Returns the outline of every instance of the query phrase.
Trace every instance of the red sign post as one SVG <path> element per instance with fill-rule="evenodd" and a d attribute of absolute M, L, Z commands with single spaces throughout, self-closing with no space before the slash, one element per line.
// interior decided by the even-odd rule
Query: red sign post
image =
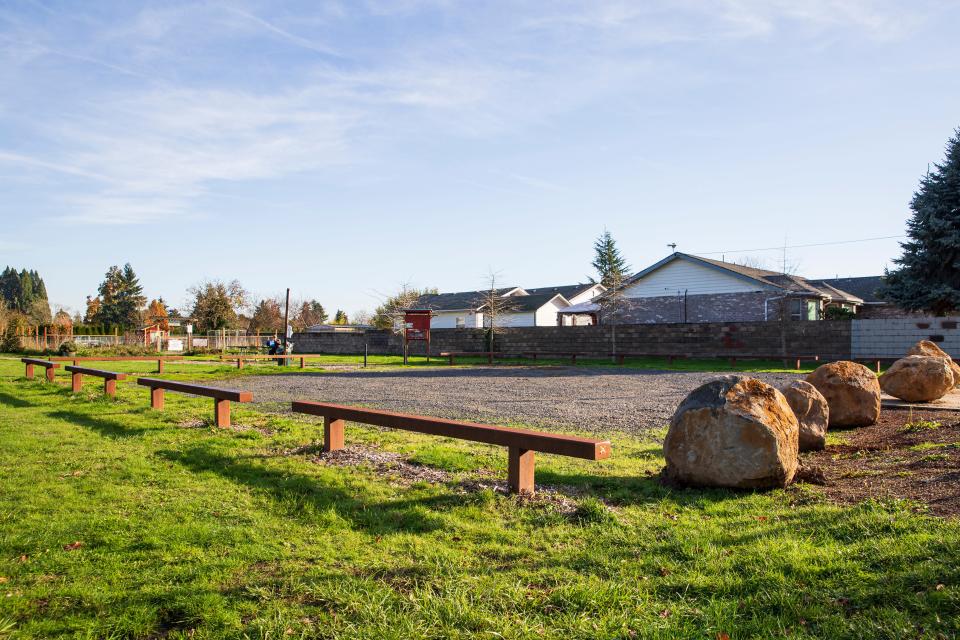
<path fill-rule="evenodd" d="M 424 341 L 426 344 L 426 353 L 428 363 L 430 358 L 430 328 L 432 313 L 429 309 L 406 309 L 404 312 L 404 365 L 407 361 L 410 341 Z"/>

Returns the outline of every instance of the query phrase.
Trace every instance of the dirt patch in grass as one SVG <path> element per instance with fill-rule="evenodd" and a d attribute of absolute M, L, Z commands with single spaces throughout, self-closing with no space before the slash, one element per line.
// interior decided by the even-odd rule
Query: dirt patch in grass
<path fill-rule="evenodd" d="M 822 485 L 827 498 L 840 503 L 854 503 L 873 498 L 891 498 L 912 500 L 933 515 L 960 516 L 960 412 L 920 410 L 916 411 L 886 409 L 882 412 L 879 423 L 870 427 L 830 432 L 844 441 L 840 444 L 830 445 L 823 451 L 800 454 L 804 471 L 800 480 Z"/>

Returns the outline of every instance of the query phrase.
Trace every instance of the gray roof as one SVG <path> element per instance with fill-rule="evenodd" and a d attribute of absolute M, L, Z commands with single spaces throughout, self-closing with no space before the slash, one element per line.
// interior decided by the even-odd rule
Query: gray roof
<path fill-rule="evenodd" d="M 411 308 L 416 309 L 428 309 L 436 311 L 471 310 L 476 310 L 483 306 L 485 296 L 489 294 L 489 290 L 472 291 L 422 295 Z M 502 296 L 518 287 L 497 288 L 497 294 Z"/>
<path fill-rule="evenodd" d="M 819 282 L 826 284 L 851 293 L 862 299 L 867 303 L 884 303 L 888 302 L 880 298 L 877 294 L 878 290 L 883 286 L 884 280 L 883 276 L 867 276 L 865 277 L 852 277 L 844 278 L 824 279 Z"/>
<path fill-rule="evenodd" d="M 559 295 L 563 298 L 561 294 L 550 292 L 548 293 L 534 294 L 523 296 L 512 296 L 505 299 L 508 305 L 506 309 L 506 313 L 515 313 L 535 311 Z"/>
<path fill-rule="evenodd" d="M 595 286 L 600 283 L 587 283 L 583 284 L 565 285 L 551 287 L 525 288 L 525 291 L 532 295 L 546 294 L 547 293 L 559 294 L 568 300 Z"/>

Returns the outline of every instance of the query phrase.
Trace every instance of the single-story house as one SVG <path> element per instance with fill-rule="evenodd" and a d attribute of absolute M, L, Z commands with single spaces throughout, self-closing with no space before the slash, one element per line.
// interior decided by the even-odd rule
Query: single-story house
<path fill-rule="evenodd" d="M 842 307 L 855 312 L 865 304 L 863 299 L 824 280 L 809 280 L 802 277 L 676 252 L 628 278 L 621 289 L 622 296 L 618 323 L 722 322 L 778 320 L 783 312 L 792 320 L 820 320 L 829 307 Z"/>
<path fill-rule="evenodd" d="M 505 299 L 504 307 L 497 320 L 497 325 L 503 327 L 542 326 L 557 326 L 560 320 L 559 312 L 571 305 L 568 295 L 579 301 L 589 301 L 604 291 L 603 287 L 595 283 L 586 284 L 535 288 L 509 287 L 497 289 L 497 295 Z M 490 291 L 465 291 L 421 296 L 412 308 L 433 310 L 431 328 L 482 328 L 489 325 L 489 318 L 484 301 Z"/>
<path fill-rule="evenodd" d="M 582 305 L 591 305 L 596 298 L 606 291 L 605 287 L 598 283 L 591 283 L 553 287 L 529 288 L 525 290 L 530 294 L 534 295 L 546 293 L 557 293 L 563 296 L 570 305 L 559 310 L 559 318 L 557 324 L 564 326 L 596 325 L 596 314 L 590 311 L 581 311 Z"/>
<path fill-rule="evenodd" d="M 879 292 L 884 284 L 884 276 L 865 276 L 863 277 L 854 277 L 827 279 L 823 280 L 824 283 L 855 295 L 863 300 L 863 304 L 857 311 L 857 317 L 866 319 L 875 318 L 905 318 L 913 316 L 922 316 L 926 314 L 909 312 L 880 297 Z"/>

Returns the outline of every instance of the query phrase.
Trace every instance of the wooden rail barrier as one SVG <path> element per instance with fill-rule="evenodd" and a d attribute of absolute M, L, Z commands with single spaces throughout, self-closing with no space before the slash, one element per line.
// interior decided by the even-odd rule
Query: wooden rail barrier
<path fill-rule="evenodd" d="M 281 359 L 285 360 L 300 359 L 300 368 L 304 370 L 306 359 L 313 359 L 326 357 L 326 354 L 298 354 L 280 355 L 258 354 L 248 355 L 238 354 L 236 355 L 223 355 L 219 358 L 223 361 L 236 361 L 237 369 L 243 369 L 243 361 L 256 360 L 276 360 Z"/>
<path fill-rule="evenodd" d="M 572 365 L 576 365 L 578 357 L 589 357 L 589 354 L 585 353 L 571 352 L 524 352 L 520 355 L 537 360 L 540 358 L 547 359 L 559 359 L 570 358 Z"/>
<path fill-rule="evenodd" d="M 626 358 L 667 358 L 668 365 L 672 365 L 675 359 L 727 359 L 732 369 L 739 360 L 763 360 L 782 361 L 785 365 L 792 360 L 796 369 L 800 369 L 803 360 L 819 361 L 820 357 L 816 355 L 794 356 L 772 355 L 724 355 L 726 354 L 700 356 L 657 353 L 619 353 L 610 355 L 616 358 L 617 365 L 624 365 Z"/>
<path fill-rule="evenodd" d="M 535 451 L 591 460 L 601 460 L 610 457 L 611 445 L 609 441 L 535 431 L 456 421 L 438 418 L 309 401 L 294 401 L 291 408 L 295 412 L 324 417 L 324 451 L 335 451 L 344 447 L 344 422 L 348 421 L 502 446 L 508 447 L 508 485 L 511 492 L 533 494 L 534 487 Z"/>
<path fill-rule="evenodd" d="M 126 374 L 77 366 L 67 365 L 64 370 L 71 372 L 72 392 L 76 393 L 81 391 L 82 387 L 82 379 L 83 375 L 87 375 L 104 378 L 104 393 L 110 397 L 115 397 L 116 391 L 116 381 L 126 379 Z"/>
<path fill-rule="evenodd" d="M 136 384 L 149 387 L 151 391 L 151 407 L 158 410 L 162 410 L 164 406 L 164 394 L 165 390 L 213 398 L 215 425 L 219 427 L 229 427 L 231 423 L 230 418 L 230 401 L 245 403 L 253 400 L 252 392 L 233 390 L 152 378 L 139 378 Z"/>
<path fill-rule="evenodd" d="M 144 362 L 153 361 L 157 361 L 157 369 L 156 373 L 164 373 L 164 362 L 170 360 L 182 360 L 181 356 L 60 356 L 51 358 L 52 361 L 71 362 L 75 367 L 80 362 L 104 362 L 127 361 L 139 361 Z"/>
<path fill-rule="evenodd" d="M 45 379 L 49 382 L 53 382 L 55 378 L 55 369 L 60 368 L 60 365 L 51 361 L 33 358 L 21 358 L 21 362 L 25 364 L 25 377 L 29 380 L 34 380 L 34 366 L 43 366 L 45 369 Z"/>

